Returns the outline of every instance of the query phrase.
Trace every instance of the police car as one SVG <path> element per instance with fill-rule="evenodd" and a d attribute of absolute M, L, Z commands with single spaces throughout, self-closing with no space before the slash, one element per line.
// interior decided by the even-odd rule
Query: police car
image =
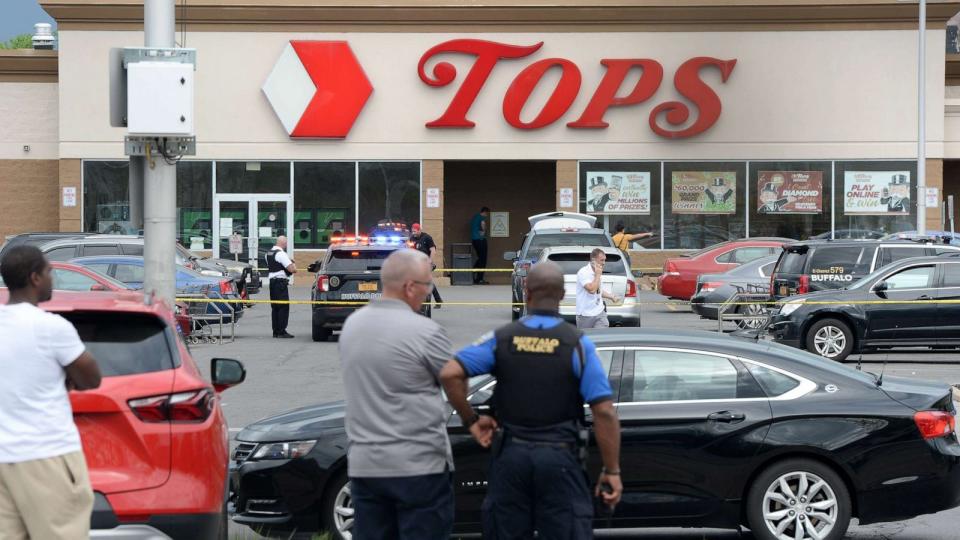
<path fill-rule="evenodd" d="M 335 330 L 340 330 L 348 316 L 367 303 L 382 296 L 382 285 L 380 279 L 380 270 L 386 258 L 397 249 L 411 247 L 405 236 L 382 234 L 374 237 L 364 236 L 334 238 L 325 256 L 308 267 L 308 271 L 316 273 L 311 295 L 312 301 L 333 302 L 312 305 L 312 337 L 314 341 L 326 341 Z M 431 307 L 428 301 L 422 308 L 422 314 L 431 317 Z"/>

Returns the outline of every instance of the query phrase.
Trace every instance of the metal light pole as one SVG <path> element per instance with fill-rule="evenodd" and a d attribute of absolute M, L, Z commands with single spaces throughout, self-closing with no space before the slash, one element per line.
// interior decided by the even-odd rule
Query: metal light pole
<path fill-rule="evenodd" d="M 175 294 L 176 184 L 176 164 L 168 163 L 157 148 L 148 149 L 143 168 L 144 229 L 145 293 L 155 294 L 156 298 L 167 302 L 172 308 Z M 144 24 L 145 46 L 149 48 L 175 48 L 175 0 L 144 0 Z"/>
<path fill-rule="evenodd" d="M 926 0 L 919 0 L 919 26 L 918 49 L 918 134 L 917 183 L 917 233 L 922 236 L 926 231 L 926 211 L 925 174 L 926 170 L 925 131 L 926 120 L 925 115 L 926 110 L 925 97 L 925 43 L 926 33 L 925 29 L 926 23 Z"/>

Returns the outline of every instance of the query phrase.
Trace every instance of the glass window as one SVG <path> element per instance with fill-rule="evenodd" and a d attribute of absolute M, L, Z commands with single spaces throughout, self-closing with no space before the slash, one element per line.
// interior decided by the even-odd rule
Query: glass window
<path fill-rule="evenodd" d="M 177 165 L 177 238 L 182 245 L 187 246 L 202 244 L 204 249 L 212 249 L 212 181 L 213 171 L 211 162 L 193 161 L 180 161 Z"/>
<path fill-rule="evenodd" d="M 80 273 L 75 271 L 56 268 L 52 270 L 53 286 L 54 290 L 73 291 L 90 291 L 93 286 L 97 284 L 96 280 Z"/>
<path fill-rule="evenodd" d="M 142 256 L 144 249 L 142 244 L 121 244 L 120 246 L 123 254 L 131 256 Z"/>
<path fill-rule="evenodd" d="M 795 388 L 800 384 L 798 380 L 763 366 L 756 365 L 748 362 L 744 362 L 747 368 L 757 381 L 768 397 L 776 397 L 784 394 Z"/>
<path fill-rule="evenodd" d="M 58 261 L 63 262 L 75 258 L 76 246 L 71 245 L 69 246 L 64 246 L 52 249 L 44 254 L 49 261 Z"/>
<path fill-rule="evenodd" d="M 833 202 L 831 162 L 750 162 L 750 175 L 748 186 L 750 193 L 750 237 L 783 237 L 803 240 L 825 233 L 828 239 L 831 228 L 831 211 Z"/>
<path fill-rule="evenodd" d="M 83 161 L 83 228 L 85 232 L 122 234 L 136 234 L 140 230 L 134 230 L 129 216 L 129 161 Z"/>
<path fill-rule="evenodd" d="M 216 162 L 216 188 L 218 193 L 239 193 L 243 194 L 284 193 L 290 193 L 290 162 Z"/>
<path fill-rule="evenodd" d="M 292 234 L 295 249 L 328 247 L 332 236 L 339 235 L 356 235 L 355 225 L 356 181 L 356 162 L 332 162 L 306 163 L 296 162 L 294 166 L 294 230 Z"/>
<path fill-rule="evenodd" d="M 597 216 L 597 226 L 614 234 L 618 224 L 623 224 L 625 232 L 632 234 L 651 232 L 654 236 L 636 240 L 631 243 L 631 250 L 661 249 L 660 221 L 661 211 L 661 170 L 659 162 L 592 162 L 584 161 L 579 163 L 579 207 L 581 212 Z"/>
<path fill-rule="evenodd" d="M 361 272 L 369 270 L 380 270 L 385 259 L 396 250 L 360 250 L 352 251 L 348 249 L 337 249 L 332 251 L 331 255 L 324 270 L 335 272 Z"/>
<path fill-rule="evenodd" d="M 634 369 L 633 400 L 639 402 L 701 400 L 708 399 L 733 399 L 737 398 L 738 372 L 732 363 L 726 358 L 687 352 L 639 350 L 635 352 Z"/>
<path fill-rule="evenodd" d="M 82 252 L 83 256 L 120 255 L 120 248 L 116 243 L 111 245 L 82 245 Z"/>
<path fill-rule="evenodd" d="M 110 264 L 106 263 L 99 263 L 95 264 L 84 264 L 85 267 L 93 271 L 109 277 L 109 270 Z"/>
<path fill-rule="evenodd" d="M 529 243 L 526 254 L 526 258 L 531 260 L 536 259 L 544 248 L 555 246 L 583 246 L 612 247 L 606 235 L 602 234 L 560 233 L 539 233 L 533 235 Z"/>
<path fill-rule="evenodd" d="M 791 251 L 784 251 L 777 263 L 777 272 L 785 274 L 802 274 L 804 271 L 804 265 L 806 260 L 808 251 L 805 250 L 801 252 Z"/>
<path fill-rule="evenodd" d="M 98 313 L 80 312 L 63 314 L 76 328 L 87 349 L 97 360 L 97 364 L 103 376 L 108 377 L 160 371 L 174 368 L 175 362 L 166 338 L 162 321 L 156 317 L 114 313 Z"/>
<path fill-rule="evenodd" d="M 899 260 L 912 257 L 920 257 L 926 255 L 926 248 L 919 247 L 881 247 L 878 259 L 878 268 Z"/>
<path fill-rule="evenodd" d="M 763 265 L 760 269 L 760 273 L 762 277 L 770 277 L 774 266 L 776 262 L 771 262 Z"/>
<path fill-rule="evenodd" d="M 836 238 L 863 238 L 915 230 L 916 218 L 916 206 L 910 202 L 916 200 L 916 162 L 841 162 L 835 164 L 834 190 Z"/>
<path fill-rule="evenodd" d="M 555 262 L 560 266 L 564 274 L 575 274 L 589 262 L 590 258 L 590 253 L 555 253 L 548 256 L 550 261 Z M 617 255 L 607 254 L 603 273 L 604 275 L 613 274 L 622 275 L 627 273 L 626 267 L 623 263 L 623 258 Z"/>
<path fill-rule="evenodd" d="M 116 267 L 115 279 L 124 283 L 140 283 L 144 282 L 145 276 L 144 269 L 142 266 L 127 264 L 118 264 Z"/>
<path fill-rule="evenodd" d="M 947 263 L 942 265 L 943 271 L 943 287 L 952 288 L 960 288 L 960 263 Z"/>
<path fill-rule="evenodd" d="M 664 166 L 664 248 L 669 249 L 701 249 L 724 241 L 746 237 L 745 200 L 746 163 L 739 162 L 666 162 Z"/>
<path fill-rule="evenodd" d="M 821 247 L 815 248 L 811 258 L 809 274 L 840 274 L 856 276 L 861 276 L 869 274 L 875 248 L 866 246 L 839 246 L 835 247 Z"/>
<path fill-rule="evenodd" d="M 378 222 L 399 222 L 409 226 L 413 222 L 420 221 L 420 162 L 360 162 L 358 166 L 359 182 L 359 213 L 358 234 L 368 234 L 377 227 Z"/>
<path fill-rule="evenodd" d="M 722 263 L 743 264 L 764 257 L 771 255 L 773 249 L 765 247 L 749 247 L 736 249 L 717 257 L 716 262 Z"/>
<path fill-rule="evenodd" d="M 885 279 L 888 290 L 901 289 L 905 289 L 928 288 L 932 286 L 933 278 L 935 274 L 935 266 L 930 266 L 914 267 L 897 273 Z"/>

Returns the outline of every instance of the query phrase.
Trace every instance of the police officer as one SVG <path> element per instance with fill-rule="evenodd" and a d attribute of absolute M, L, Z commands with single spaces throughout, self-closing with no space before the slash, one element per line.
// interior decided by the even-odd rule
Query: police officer
<path fill-rule="evenodd" d="M 291 260 L 286 252 L 287 238 L 281 235 L 277 237 L 276 244 L 265 255 L 265 261 L 267 266 L 271 301 L 289 301 L 288 285 L 290 276 L 297 272 L 296 266 Z M 289 304 L 271 304 L 271 317 L 273 334 L 273 338 L 294 338 L 286 330 L 289 318 Z"/>
<path fill-rule="evenodd" d="M 497 540 L 532 539 L 535 529 L 545 539 L 592 539 L 592 501 L 585 476 L 580 470 L 578 451 L 583 440 L 584 402 L 589 404 L 593 413 L 595 434 L 604 465 L 594 492 L 612 510 L 622 494 L 619 464 L 620 426 L 612 401 L 612 391 L 593 343 L 559 316 L 559 304 L 565 293 L 562 269 L 552 261 L 535 265 L 526 278 L 525 293 L 529 315 L 490 334 L 462 350 L 443 369 L 440 376 L 450 403 L 481 446 L 492 448 L 487 497 L 483 505 L 483 538 Z M 495 417 L 477 415 L 467 401 L 467 378 L 492 372 L 498 380 L 491 403 Z"/>
<path fill-rule="evenodd" d="M 415 222 L 411 226 L 411 232 L 410 241 L 412 241 L 414 249 L 422 252 L 430 258 L 432 269 L 436 269 L 436 264 L 432 263 L 434 257 L 437 249 L 434 241 L 431 235 L 423 231 L 421 225 Z M 438 288 L 433 286 L 434 309 L 441 309 L 442 300 Z"/>

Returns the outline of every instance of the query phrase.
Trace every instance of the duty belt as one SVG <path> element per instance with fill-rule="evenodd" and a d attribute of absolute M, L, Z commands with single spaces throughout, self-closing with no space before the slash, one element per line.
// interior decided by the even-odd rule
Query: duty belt
<path fill-rule="evenodd" d="M 538 441 L 525 439 L 510 435 L 509 440 L 515 443 L 542 447 L 561 448 L 559 449 L 576 450 L 576 443 L 560 442 Z"/>

